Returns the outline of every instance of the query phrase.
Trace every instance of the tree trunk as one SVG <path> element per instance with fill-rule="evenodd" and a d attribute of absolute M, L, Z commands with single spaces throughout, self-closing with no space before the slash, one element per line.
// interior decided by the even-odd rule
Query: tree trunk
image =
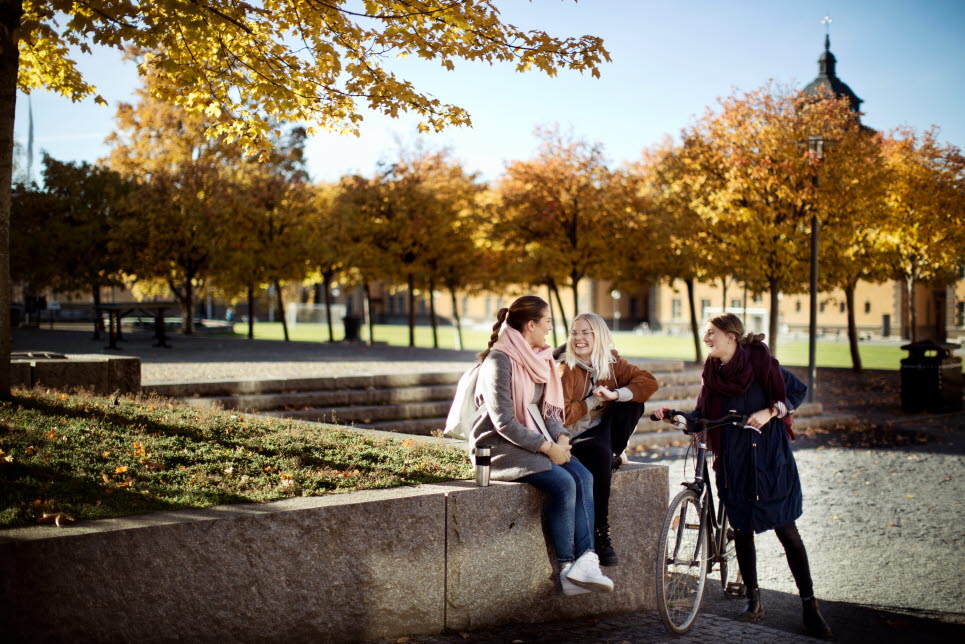
<path fill-rule="evenodd" d="M 456 349 L 459 350 L 463 350 L 463 341 L 460 315 L 458 309 L 457 294 L 455 286 L 449 286 L 450 291 L 455 329 L 456 335 L 455 333 Z"/>
<path fill-rule="evenodd" d="M 856 283 L 853 282 L 846 285 L 844 289 L 846 297 L 846 302 L 848 317 L 848 335 L 854 373 L 861 373 L 863 370 L 859 349 L 855 318 L 854 305 L 854 298 Z"/>
<path fill-rule="evenodd" d="M 548 296 L 547 301 L 549 305 L 551 320 L 554 320 L 552 327 L 553 347 L 559 347 L 557 332 L 557 326 L 555 323 L 556 316 L 555 315 L 553 301 L 553 291 L 547 283 L 547 288 Z"/>
<path fill-rule="evenodd" d="M 575 275 L 571 275 L 571 283 L 573 303 L 574 313 L 574 319 L 579 313 L 578 288 L 579 278 Z"/>
<path fill-rule="evenodd" d="M 13 163 L 14 128 L 19 62 L 19 47 L 13 36 L 20 26 L 23 11 L 21 0 L 12 0 L 3 3 L 0 13 L 0 104 L 3 108 L 0 118 L 0 398 L 10 398 L 10 385 L 11 321 L 10 317 L 11 297 L 10 253 L 11 191 Z"/>
<path fill-rule="evenodd" d="M 101 303 L 101 290 L 99 284 L 91 284 L 91 287 L 95 313 L 94 318 L 94 328 L 93 339 L 97 340 L 101 339 L 101 333 L 105 330 L 102 317 L 99 310 L 99 307 Z"/>
<path fill-rule="evenodd" d="M 560 310 L 560 316 L 564 328 L 568 330 L 569 327 L 562 301 L 560 293 L 555 281 L 551 280 L 549 284 L 551 291 L 555 297 Z"/>
<path fill-rule="evenodd" d="M 770 314 L 768 335 L 767 336 L 768 346 L 772 355 L 776 357 L 777 353 L 779 318 L 779 293 L 782 280 L 776 279 L 769 280 L 770 296 Z"/>
<path fill-rule="evenodd" d="M 721 277 L 722 289 L 722 303 L 721 312 L 722 314 L 727 312 L 727 300 L 728 280 L 728 276 Z"/>
<path fill-rule="evenodd" d="M 430 278 L 428 286 L 429 294 L 430 322 L 431 321 L 433 341 L 433 348 L 439 349 L 438 338 L 438 323 L 436 315 L 434 300 L 434 280 Z"/>
<path fill-rule="evenodd" d="M 687 287 L 689 310 L 690 308 L 691 326 L 695 349 L 695 358 L 698 363 L 703 362 L 700 333 L 696 313 L 694 294 L 694 278 L 688 278 L 684 280 Z"/>
<path fill-rule="evenodd" d="M 415 296 L 414 292 L 415 288 L 414 278 L 414 274 L 410 272 L 407 276 L 408 294 L 408 310 L 409 340 L 409 347 L 415 347 Z"/>
<path fill-rule="evenodd" d="M 374 324 L 372 310 L 372 301 L 371 290 L 369 282 L 365 281 L 363 286 L 365 295 L 365 301 L 367 302 L 368 310 L 366 317 L 368 322 L 369 330 L 369 341 L 370 345 L 374 345 L 375 341 L 374 334 Z"/>
<path fill-rule="evenodd" d="M 332 303 L 331 300 L 331 275 L 327 272 L 323 272 L 323 285 L 324 301 L 326 309 L 326 317 L 329 335 L 329 342 L 335 342 L 331 310 Z"/>
<path fill-rule="evenodd" d="M 276 297 L 276 303 L 281 319 L 283 329 L 284 341 L 290 341 L 285 310 L 283 304 L 283 297 L 280 283 L 278 280 L 274 280 L 275 293 Z"/>
<path fill-rule="evenodd" d="M 180 295 L 182 311 L 182 328 L 181 330 L 183 335 L 194 335 L 193 307 L 194 301 L 194 293 L 193 276 L 189 272 L 185 277 L 184 288 Z"/>
<path fill-rule="evenodd" d="M 909 338 L 912 343 L 917 342 L 918 338 L 917 317 L 917 309 L 915 299 L 915 281 L 914 276 L 909 275 L 905 278 L 908 303 L 910 333 Z"/>
<path fill-rule="evenodd" d="M 248 321 L 248 332 L 247 336 L 249 340 L 254 339 L 254 334 L 253 330 L 255 315 L 255 308 L 254 287 L 250 284 L 247 288 Z"/>

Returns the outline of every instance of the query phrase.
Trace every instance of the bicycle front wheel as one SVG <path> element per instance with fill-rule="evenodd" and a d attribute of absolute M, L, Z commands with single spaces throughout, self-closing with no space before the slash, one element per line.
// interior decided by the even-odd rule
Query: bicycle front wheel
<path fill-rule="evenodd" d="M 702 525 L 704 514 L 697 494 L 691 490 L 684 490 L 673 499 L 668 510 L 658 544 L 656 576 L 657 603 L 661 619 L 668 630 L 676 634 L 686 633 L 692 626 L 699 610 L 703 595 L 707 571 L 708 535 L 707 526 Z"/>

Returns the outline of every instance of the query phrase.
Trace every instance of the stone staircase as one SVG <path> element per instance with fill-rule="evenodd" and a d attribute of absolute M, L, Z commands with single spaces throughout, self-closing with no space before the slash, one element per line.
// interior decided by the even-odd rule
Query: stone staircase
<path fill-rule="evenodd" d="M 431 435 L 443 428 L 461 371 L 432 373 L 396 374 L 382 375 L 146 385 L 143 391 L 180 399 L 193 407 L 246 411 L 270 416 L 322 422 L 419 435 Z M 647 403 L 647 408 L 669 407 L 683 411 L 692 411 L 700 386 L 700 369 L 687 369 L 682 361 L 633 360 L 635 364 L 652 372 L 660 384 L 656 397 Z M 663 444 L 671 440 L 679 440 L 680 434 L 667 424 L 654 422 L 645 417 L 638 424 L 633 444 Z M 819 403 L 804 404 L 795 414 L 799 426 L 813 426 L 853 422 L 853 417 L 825 415 Z"/>

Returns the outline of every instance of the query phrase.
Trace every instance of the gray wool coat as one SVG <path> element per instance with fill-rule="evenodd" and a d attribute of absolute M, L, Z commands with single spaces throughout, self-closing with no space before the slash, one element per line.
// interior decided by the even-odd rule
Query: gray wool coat
<path fill-rule="evenodd" d="M 527 475 L 550 470 L 552 464 L 548 456 L 538 451 L 545 439 L 542 434 L 532 431 L 516 419 L 512 397 L 512 361 L 505 353 L 492 349 L 483 362 L 479 373 L 477 390 L 487 411 L 478 419 L 469 432 L 470 455 L 475 466 L 474 449 L 476 445 L 487 445 L 491 447 L 491 461 L 490 478 L 494 480 L 513 481 Z M 559 421 L 544 418 L 546 428 L 554 440 L 569 433 Z M 536 382 L 533 402 L 542 403 L 543 385 Z"/>

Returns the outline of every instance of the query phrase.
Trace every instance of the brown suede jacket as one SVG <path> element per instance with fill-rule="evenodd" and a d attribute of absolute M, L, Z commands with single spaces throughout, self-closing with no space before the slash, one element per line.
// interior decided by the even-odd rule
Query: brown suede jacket
<path fill-rule="evenodd" d="M 596 383 L 614 391 L 623 387 L 628 388 L 632 395 L 631 400 L 637 402 L 646 402 L 658 389 L 658 384 L 654 376 L 648 371 L 641 369 L 619 356 L 618 352 L 612 351 L 616 361 L 611 366 L 611 378 Z M 585 399 L 592 393 L 593 386 L 588 372 L 580 366 L 571 369 L 564 363 L 558 364 L 562 381 L 565 407 L 564 425 L 569 427 L 589 413 Z M 610 401 L 600 401 L 604 410 L 609 406 Z"/>

